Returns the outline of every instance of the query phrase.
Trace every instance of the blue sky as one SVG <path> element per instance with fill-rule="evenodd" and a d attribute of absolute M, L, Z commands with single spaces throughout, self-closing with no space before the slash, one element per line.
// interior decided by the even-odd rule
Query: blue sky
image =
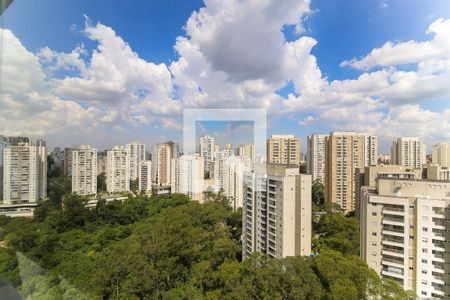
<path fill-rule="evenodd" d="M 52 146 L 88 142 L 104 149 L 134 139 L 140 139 L 149 145 L 167 138 L 181 139 L 181 131 L 174 123 L 181 122 L 180 112 L 148 112 L 147 116 L 128 113 L 143 107 L 130 105 L 132 100 L 122 98 L 107 90 L 102 96 L 93 91 L 79 97 L 80 92 L 63 93 L 53 80 L 71 77 L 79 77 L 88 81 L 90 77 L 78 69 L 61 68 L 50 73 L 44 67 L 39 51 L 47 46 L 54 54 L 69 53 L 82 44 L 85 52 L 79 56 L 86 63 L 86 69 L 93 69 L 93 52 L 107 52 L 98 47 L 103 42 L 109 47 L 100 24 L 112 30 L 116 37 L 120 37 L 139 58 L 149 63 L 168 71 L 172 87 L 167 97 L 175 95 L 174 103 L 182 102 L 184 106 L 216 107 L 223 104 L 228 93 L 219 94 L 217 82 L 224 76 L 231 89 L 241 90 L 251 82 L 253 89 L 258 79 L 263 78 L 265 86 L 260 90 L 271 90 L 265 94 L 258 91 L 256 98 L 274 99 L 277 95 L 281 96 L 276 105 L 270 106 L 268 134 L 291 133 L 301 137 L 304 151 L 306 134 L 345 129 L 366 130 L 379 130 L 378 122 L 393 127 L 379 134 L 382 138 L 382 152 L 386 152 L 392 134 L 414 135 L 415 131 L 402 127 L 402 118 L 396 119 L 400 112 L 409 111 L 412 118 L 428 116 L 430 120 L 448 120 L 450 101 L 444 88 L 433 83 L 431 90 L 389 91 L 379 95 L 372 91 L 366 94 L 366 88 L 356 94 L 346 81 L 355 80 L 363 73 L 378 75 L 382 71 L 393 72 L 385 82 L 390 82 L 405 72 L 416 72 L 421 61 L 417 58 L 408 63 L 383 64 L 380 59 L 367 69 L 339 65 L 344 61 L 354 59 L 361 60 L 375 48 L 380 48 L 389 41 L 395 44 L 411 41 L 421 43 L 432 40 L 433 34 L 426 33 L 428 26 L 440 18 L 450 20 L 450 2 L 446 0 L 429 1 L 383 0 L 313 0 L 307 10 L 298 7 L 298 23 L 272 15 L 289 24 L 283 25 L 284 41 L 278 46 L 307 37 L 316 42 L 314 46 L 299 45 L 299 50 L 307 52 L 294 63 L 299 64 L 288 74 L 276 74 L 269 76 L 254 73 L 242 75 L 239 65 L 256 66 L 260 61 L 243 61 L 249 51 L 255 50 L 255 57 L 262 53 L 253 48 L 251 43 L 258 44 L 257 39 L 242 46 L 242 52 L 233 48 L 227 53 L 214 48 L 219 39 L 203 40 L 202 35 L 231 33 L 235 36 L 259 37 L 259 33 L 243 27 L 241 31 L 227 21 L 221 22 L 220 16 L 211 21 L 186 30 L 186 23 L 193 13 L 206 6 L 202 1 L 125 1 L 99 1 L 15 0 L 1 17 L 0 27 L 11 31 L 28 52 L 38 57 L 45 76 L 43 98 L 54 96 L 63 101 L 72 101 L 80 107 L 80 118 L 91 118 L 92 110 L 107 110 L 108 118 L 95 128 L 85 127 L 74 133 L 78 119 L 66 128 L 61 123 L 50 124 L 50 119 L 44 124 L 23 124 L 23 130 L 14 131 L 7 122 L 11 115 L 5 117 L 4 134 L 20 133 L 27 134 L 27 128 L 43 128 L 27 135 L 45 137 Z M 430 143 L 450 138 L 440 127 L 437 132 L 427 132 L 428 121 L 420 119 L 423 129 L 417 129 L 417 134 Z M 331 84 L 334 80 L 343 84 L 342 88 L 318 95 L 308 91 L 311 85 Z M 336 101 L 317 100 L 317 110 L 308 106 L 311 101 L 337 94 L 338 99 L 350 99 L 335 107 Z M 249 92 L 235 106 L 252 106 L 254 93 Z M 171 64 L 180 62 L 185 58 L 192 70 L 172 68 Z M 205 59 L 202 63 L 195 60 L 190 49 L 197 47 Z M 320 72 L 316 79 L 297 77 L 297 73 L 313 74 L 318 68 Z M 302 105 L 286 105 L 290 94 L 294 95 Z M 236 63 L 236 58 L 223 58 L 229 53 L 231 57 L 237 53 L 244 53 L 242 61 Z M 211 15 L 216 13 L 213 5 L 221 5 L 213 1 L 205 10 Z M 208 32 L 214 21 L 222 25 L 217 32 Z M 266 16 L 255 17 L 255 21 L 272 21 L 271 13 Z M 102 102 L 106 94 L 121 98 L 111 102 Z M 442 55 L 436 58 L 426 56 L 426 62 L 448 59 Z M 196 85 L 196 89 L 182 85 L 191 78 Z M 346 122 L 353 114 L 365 122 Z M 192 47 L 184 48 L 178 37 L 183 37 Z M 201 76 L 202 70 L 212 78 L 209 82 Z M 277 40 L 276 33 L 260 37 Z M 233 4 L 222 5 L 233 14 Z M 14 96 L 11 91 L 11 99 L 21 99 L 22 94 Z M 162 106 L 164 102 L 152 103 L 147 106 Z M 87 37 L 86 29 L 92 27 L 91 37 Z M 311 69 L 303 70 L 303 65 L 313 64 Z M 299 32 L 294 28 L 299 24 L 304 29 Z M 4 94 L 0 104 L 8 104 Z M 42 115 L 52 115 L 43 109 Z M 156 97 L 161 100 L 164 90 Z M 365 83 L 359 81 L 354 84 L 361 86 Z M 59 126 L 61 130 L 47 130 Z M 138 78 L 144 80 L 150 73 Z M 241 76 L 250 76 L 245 82 Z M 275 61 L 267 70 L 277 65 Z M 280 50 L 274 45 L 274 53 Z M 119 102 L 127 108 L 119 108 Z M 444 130 L 450 128 L 447 121 Z M 205 94 L 197 97 L 193 93 Z M 371 117 L 359 116 L 365 113 Z M 347 111 L 339 110 L 348 106 Z M 182 89 L 181 96 L 176 93 Z M 218 129 L 211 125 L 212 131 Z M 287 8 L 286 13 L 294 10 Z"/>

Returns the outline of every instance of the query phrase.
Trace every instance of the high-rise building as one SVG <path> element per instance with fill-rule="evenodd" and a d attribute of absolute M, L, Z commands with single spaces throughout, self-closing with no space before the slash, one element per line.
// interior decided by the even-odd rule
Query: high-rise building
<path fill-rule="evenodd" d="M 221 155 L 216 158 L 214 172 L 215 186 L 215 190 L 217 193 L 221 193 L 228 199 L 230 206 L 234 209 L 242 208 L 244 195 L 243 188 L 244 172 L 252 170 L 252 161 L 248 158 L 241 157 L 225 154 L 227 155 Z"/>
<path fill-rule="evenodd" d="M 139 174 L 139 167 L 141 162 L 145 160 L 145 145 L 137 141 L 135 141 L 131 143 L 126 145 L 127 150 L 129 154 L 129 160 L 130 168 L 129 166 L 130 174 L 130 178 L 131 180 L 135 180 L 138 178 Z"/>
<path fill-rule="evenodd" d="M 414 168 L 422 168 L 422 165 L 426 164 L 426 148 L 424 144 L 416 137 L 401 137 L 394 141 L 391 147 L 391 164 Z"/>
<path fill-rule="evenodd" d="M 314 134 L 307 137 L 307 153 L 306 157 L 307 165 L 307 174 L 312 175 L 312 181 L 314 182 L 317 180 L 323 184 L 325 180 L 325 174 L 326 152 L 326 142 L 329 135 L 323 134 Z"/>
<path fill-rule="evenodd" d="M 373 157 L 373 164 L 376 165 L 377 157 L 377 137 L 370 134 L 351 132 L 333 132 L 326 139 L 326 157 L 325 180 L 325 200 L 339 205 L 344 211 L 348 212 L 353 211 L 356 207 L 355 203 L 356 197 L 356 170 L 369 166 Z"/>
<path fill-rule="evenodd" d="M 3 183 L 4 165 L 4 149 L 8 147 L 9 145 L 7 138 L 1 135 L 0 136 L 0 199 L 3 199 Z M 1 200 L 0 202 L 1 204 Z"/>
<path fill-rule="evenodd" d="M 205 174 L 209 174 L 211 162 L 214 160 L 215 154 L 215 147 L 214 138 L 210 136 L 205 135 L 200 138 L 200 156 L 204 158 L 204 170 Z"/>
<path fill-rule="evenodd" d="M 450 144 L 444 143 L 440 143 L 435 145 L 434 145 L 432 149 L 432 163 L 440 165 L 441 167 L 445 167 L 449 169 L 450 169 Z"/>
<path fill-rule="evenodd" d="M 407 290 L 413 291 L 419 299 L 448 299 L 450 292 L 450 259 L 448 255 L 450 234 L 450 181 L 424 180 L 390 177 L 380 174 L 375 187 L 362 187 L 360 228 L 361 234 L 361 258 L 382 277 L 395 280 Z"/>
<path fill-rule="evenodd" d="M 300 139 L 296 138 L 292 135 L 272 135 L 267 141 L 267 163 L 279 164 L 300 165 Z"/>
<path fill-rule="evenodd" d="M 154 183 L 158 186 L 170 186 L 171 174 L 170 175 L 171 170 L 172 148 L 169 143 L 160 143 L 155 145 L 153 149 L 152 160 L 152 179 Z"/>
<path fill-rule="evenodd" d="M 71 149 L 77 146 L 73 146 L 72 148 L 68 148 L 66 147 L 64 150 L 64 162 L 63 171 L 65 176 L 71 177 L 72 175 L 72 161 L 73 153 L 72 155 L 73 149 Z"/>
<path fill-rule="evenodd" d="M 254 171 L 244 173 L 244 198 L 242 231 L 242 246 L 244 259 L 254 252 L 263 253 L 275 258 L 303 255 L 308 256 L 311 252 L 311 175 L 299 174 L 299 166 L 275 165 L 255 165 Z"/>
<path fill-rule="evenodd" d="M 203 202 L 204 172 L 204 158 L 199 156 L 197 153 L 192 155 L 183 155 L 176 159 L 172 159 L 171 168 L 172 166 L 171 177 L 172 175 L 171 181 L 172 193 L 180 193 L 188 195 L 193 201 Z"/>
<path fill-rule="evenodd" d="M 27 137 L 22 137 L 18 136 L 20 137 L 7 137 L 8 144 L 12 146 L 18 146 L 19 144 L 26 143 L 31 145 L 30 139 Z"/>
<path fill-rule="evenodd" d="M 252 161 L 255 161 L 255 147 L 253 143 L 248 143 L 250 144 L 244 144 L 239 146 L 238 149 L 238 155 L 242 157 L 248 158 Z"/>
<path fill-rule="evenodd" d="M 148 160 L 147 160 L 140 162 L 139 171 L 139 190 L 141 191 L 148 192 L 152 190 L 152 167 L 151 169 L 152 162 Z"/>
<path fill-rule="evenodd" d="M 38 139 L 36 142 L 36 149 L 38 156 L 38 191 L 39 195 L 38 197 L 42 199 L 46 199 L 47 197 L 47 160 L 46 143 L 43 139 Z"/>
<path fill-rule="evenodd" d="M 130 167 L 128 147 L 124 146 L 116 146 L 111 150 L 107 151 L 106 178 L 106 184 L 107 192 L 109 193 L 126 192 L 130 191 Z"/>
<path fill-rule="evenodd" d="M 71 154 L 72 152 L 71 163 L 72 188 L 72 192 L 81 195 L 97 195 L 97 149 L 93 148 L 89 145 L 80 145 L 70 149 Z"/>
<path fill-rule="evenodd" d="M 98 152 L 97 157 L 97 175 L 99 175 L 103 173 L 106 176 L 107 155 L 107 151 L 101 151 L 103 152 Z"/>
<path fill-rule="evenodd" d="M 171 150 L 171 159 L 174 159 L 179 157 L 180 156 L 180 152 L 179 145 L 177 142 L 171 141 L 170 140 L 166 142 L 169 146 Z"/>
<path fill-rule="evenodd" d="M 42 161 L 47 159 L 42 157 L 42 153 L 45 153 L 45 147 L 43 142 L 40 142 L 38 146 L 28 143 L 19 142 L 4 148 L 4 152 L 3 197 L 3 204 L 8 205 L 15 205 L 31 203 L 36 203 L 38 199 L 42 199 L 46 198 L 46 179 L 47 175 L 42 169 Z M 41 178 L 43 176 L 46 178 Z"/>

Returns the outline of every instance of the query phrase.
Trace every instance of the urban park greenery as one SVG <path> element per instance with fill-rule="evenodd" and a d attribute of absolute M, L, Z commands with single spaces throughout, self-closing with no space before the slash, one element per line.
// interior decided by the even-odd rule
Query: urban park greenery
<path fill-rule="evenodd" d="M 319 227 L 323 239 L 319 237 L 316 257 L 291 257 L 283 259 L 273 259 L 259 253 L 241 262 L 241 211 L 233 212 L 221 198 L 201 204 L 189 200 L 187 196 L 178 194 L 153 196 L 138 195 L 123 202 L 110 202 L 100 201 L 95 208 L 89 209 L 85 206 L 86 198 L 66 193 L 61 206 L 41 204 L 34 219 L 0 217 L 0 272 L 26 299 L 299 299 L 407 299 L 407 295 L 398 284 L 391 281 L 383 281 L 356 256 L 355 224 L 347 222 L 335 213 L 328 213 Z M 350 238 L 349 244 L 338 242 Z"/>

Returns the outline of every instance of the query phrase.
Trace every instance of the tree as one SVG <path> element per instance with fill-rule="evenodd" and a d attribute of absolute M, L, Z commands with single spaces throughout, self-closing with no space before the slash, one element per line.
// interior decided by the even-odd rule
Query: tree
<path fill-rule="evenodd" d="M 104 192 L 106 192 L 106 174 L 104 173 L 99 173 L 101 174 L 97 175 L 97 193 Z"/>
<path fill-rule="evenodd" d="M 314 210 L 319 211 L 317 210 L 322 210 L 324 205 L 325 200 L 324 191 L 324 186 L 320 180 L 316 179 L 313 183 L 312 188 L 312 200 L 314 208 Z"/>

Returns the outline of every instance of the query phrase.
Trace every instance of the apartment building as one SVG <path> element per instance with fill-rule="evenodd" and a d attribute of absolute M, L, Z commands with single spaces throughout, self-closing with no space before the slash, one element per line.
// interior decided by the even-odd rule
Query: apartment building
<path fill-rule="evenodd" d="M 145 145 L 137 141 L 135 141 L 131 143 L 126 145 L 127 150 L 129 154 L 129 163 L 130 179 L 132 180 L 136 180 L 139 176 L 139 167 L 141 162 L 145 160 L 145 157 L 146 149 Z"/>
<path fill-rule="evenodd" d="M 171 145 L 168 143 L 160 143 L 155 145 L 153 149 L 152 160 L 152 179 L 156 186 L 169 186 L 171 182 L 171 161 L 173 153 Z"/>
<path fill-rule="evenodd" d="M 441 165 L 435 164 L 428 164 L 424 170 L 424 173 L 426 173 L 426 177 L 427 179 L 438 180 L 450 180 L 450 169 L 447 167 L 442 167 Z"/>
<path fill-rule="evenodd" d="M 152 190 L 152 170 L 151 168 L 152 162 L 148 160 L 147 160 L 140 162 L 139 169 L 139 178 L 138 176 L 139 182 L 139 189 L 140 191 L 149 192 Z"/>
<path fill-rule="evenodd" d="M 0 136 L 0 200 L 3 199 L 3 188 L 4 160 L 4 149 L 8 147 L 9 145 L 7 138 L 1 135 Z M 1 200 L 0 202 L 1 204 Z"/>
<path fill-rule="evenodd" d="M 215 187 L 216 193 L 222 193 L 228 199 L 230 206 L 234 209 L 242 208 L 243 204 L 244 193 L 243 180 L 244 172 L 252 170 L 252 162 L 249 158 L 239 157 L 232 154 L 225 153 L 216 158 L 214 171 Z"/>
<path fill-rule="evenodd" d="M 325 197 L 326 201 L 338 204 L 344 211 L 349 212 L 355 210 L 356 206 L 356 189 L 357 170 L 372 165 L 376 165 L 378 155 L 377 150 L 378 143 L 377 136 L 367 133 L 345 132 L 333 132 L 326 139 L 326 155 L 325 178 Z"/>
<path fill-rule="evenodd" d="M 183 155 L 176 159 L 172 159 L 172 163 L 171 164 L 172 168 L 171 175 L 172 189 L 172 193 L 180 193 L 188 195 L 193 201 L 203 202 L 204 172 L 204 158 L 197 154 L 192 155 Z"/>
<path fill-rule="evenodd" d="M 17 142 L 4 147 L 3 156 L 3 205 L 18 205 L 23 204 L 36 203 L 38 199 L 45 199 L 47 186 L 47 161 L 45 147 L 45 142 L 41 140 L 37 144 Z"/>
<path fill-rule="evenodd" d="M 106 177 L 107 154 L 107 151 L 101 151 L 103 152 L 98 152 L 97 157 L 97 175 L 104 174 L 105 174 Z"/>
<path fill-rule="evenodd" d="M 89 145 L 80 145 L 69 149 L 72 155 L 71 160 L 71 164 L 72 188 L 72 192 L 81 195 L 97 195 L 97 149 L 93 148 Z"/>
<path fill-rule="evenodd" d="M 448 254 L 450 249 L 449 243 L 450 205 L 450 181 L 444 181 L 424 179 L 402 178 L 380 174 L 375 187 L 363 187 L 361 193 L 361 258 L 382 277 L 397 281 L 407 290 L 411 290 L 421 299 L 450 299 L 450 263 Z"/>
<path fill-rule="evenodd" d="M 307 174 L 312 175 L 312 181 L 314 182 L 317 180 L 324 184 L 325 179 L 326 149 L 328 135 L 324 134 L 314 134 L 307 137 L 307 153 L 306 157 L 307 165 Z"/>
<path fill-rule="evenodd" d="M 200 156 L 203 157 L 204 161 L 204 172 L 205 174 L 209 174 L 211 166 L 211 163 L 214 161 L 216 144 L 215 146 L 214 138 L 210 136 L 206 135 L 201 137 L 200 138 Z"/>
<path fill-rule="evenodd" d="M 73 149 L 71 148 L 67 148 L 67 146 L 64 150 L 64 157 L 63 172 L 65 176 L 72 177 L 72 165 Z M 75 147 L 76 149 L 76 146 L 72 146 Z"/>
<path fill-rule="evenodd" d="M 281 258 L 289 256 L 310 255 L 311 251 L 311 175 L 299 174 L 298 166 L 267 164 L 269 165 L 255 165 L 254 171 L 244 173 L 244 197 L 242 235 L 242 246 L 244 259 L 255 252 L 263 253 L 275 258 Z"/>
<path fill-rule="evenodd" d="M 238 156 L 247 158 L 254 162 L 255 160 L 255 147 L 253 143 L 248 143 L 250 144 L 245 144 L 239 145 L 237 153 L 238 153 Z"/>
<path fill-rule="evenodd" d="M 450 144 L 444 143 L 441 143 L 434 145 L 432 149 L 432 162 L 433 164 L 437 164 L 443 167 L 450 169 Z"/>
<path fill-rule="evenodd" d="M 414 168 L 422 168 L 422 165 L 426 164 L 426 146 L 416 137 L 401 137 L 392 142 L 391 151 L 391 164 Z"/>
<path fill-rule="evenodd" d="M 130 157 L 127 146 L 116 146 L 111 150 L 107 151 L 106 178 L 106 188 L 108 193 L 126 192 L 130 191 L 130 163 L 129 159 Z"/>
<path fill-rule="evenodd" d="M 267 162 L 273 164 L 279 164 L 300 165 L 300 139 L 293 136 L 295 135 L 272 135 L 267 141 Z"/>

